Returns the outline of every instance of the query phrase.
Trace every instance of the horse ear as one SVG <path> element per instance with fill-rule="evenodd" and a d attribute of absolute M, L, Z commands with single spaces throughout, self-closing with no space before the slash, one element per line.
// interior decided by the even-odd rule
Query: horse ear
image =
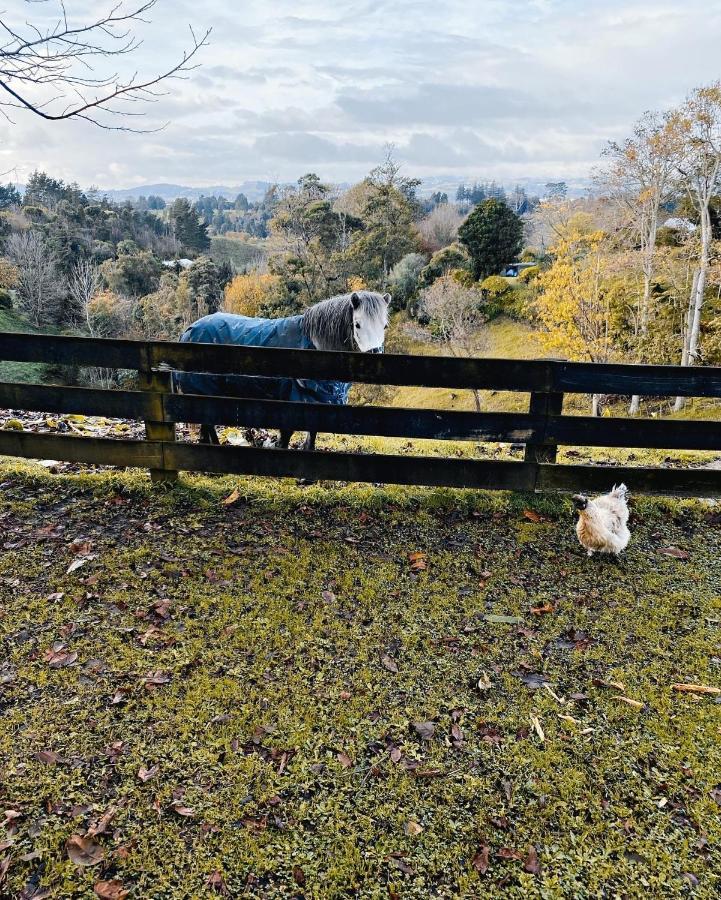
<path fill-rule="evenodd" d="M 392 298 L 392 297 L 390 293 L 386 293 L 382 296 L 388 306 L 390 305 Z"/>
<path fill-rule="evenodd" d="M 350 297 L 351 303 L 354 309 L 358 309 L 361 303 L 361 299 L 357 293 L 353 292 Z"/>

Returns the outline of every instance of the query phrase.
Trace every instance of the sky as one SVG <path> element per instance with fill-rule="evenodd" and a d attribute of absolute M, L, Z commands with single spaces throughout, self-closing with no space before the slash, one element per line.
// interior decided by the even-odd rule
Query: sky
<path fill-rule="evenodd" d="M 151 135 L 104 131 L 83 122 L 46 123 L 29 113 L 12 110 L 13 124 L 0 120 L 0 173 L 21 182 L 36 168 L 69 181 L 111 189 L 161 181 L 193 186 L 238 184 L 246 180 L 292 181 L 309 170 L 334 183 L 358 180 L 380 161 L 389 142 L 407 175 L 495 179 L 508 183 L 518 179 L 578 179 L 587 176 L 607 141 L 622 139 L 645 109 L 664 109 L 681 101 L 692 87 L 721 78 L 721 0 L 349 0 L 195 0 L 159 0 L 135 32 L 144 42 L 132 56 L 113 62 L 146 76 L 174 64 L 189 42 L 188 26 L 199 32 L 212 27 L 209 45 L 200 53 L 200 66 L 184 79 L 166 84 L 168 94 L 146 108 L 142 128 L 166 127 Z M 4 0 L 0 19 L 18 28 L 58 9 L 55 1 Z M 86 21 L 106 7 L 102 0 L 65 0 L 70 22 Z"/>

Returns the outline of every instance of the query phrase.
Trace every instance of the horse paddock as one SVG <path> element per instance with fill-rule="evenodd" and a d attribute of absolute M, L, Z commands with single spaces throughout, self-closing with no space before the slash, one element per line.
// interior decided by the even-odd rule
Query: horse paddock
<path fill-rule="evenodd" d="M 576 542 L 570 501 L 554 496 L 294 483 L 267 479 L 189 476 L 171 490 L 149 484 L 141 471 L 51 474 L 34 463 L 6 462 L 0 466 L 0 625 L 4 648 L 0 671 L 0 780 L 7 835 L 0 853 L 0 892 L 7 897 L 194 897 L 602 897 L 718 897 L 721 868 L 721 695 L 713 692 L 721 667 L 721 518 L 717 506 L 701 501 L 635 499 L 629 550 L 618 560 L 588 559 Z"/>

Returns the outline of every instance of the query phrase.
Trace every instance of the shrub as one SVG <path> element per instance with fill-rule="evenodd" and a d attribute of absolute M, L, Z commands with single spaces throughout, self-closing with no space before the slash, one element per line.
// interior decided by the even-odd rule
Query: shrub
<path fill-rule="evenodd" d="M 280 293 L 281 278 L 277 275 L 253 272 L 235 276 L 225 290 L 224 307 L 226 311 L 237 314 L 249 316 L 258 316 L 264 308 L 274 307 Z"/>
<path fill-rule="evenodd" d="M 471 260 L 465 248 L 460 243 L 454 243 L 434 253 L 429 262 L 420 272 L 419 281 L 420 286 L 429 286 L 438 278 L 457 270 L 466 271 L 471 271 Z"/>
<path fill-rule="evenodd" d="M 417 292 L 420 275 L 426 264 L 426 259 L 422 254 L 410 253 L 403 257 L 391 270 L 389 278 L 389 288 L 393 298 L 393 308 L 398 309 L 405 308 Z"/>
<path fill-rule="evenodd" d="M 535 265 L 521 271 L 518 276 L 518 280 L 523 283 L 527 284 L 531 281 L 536 278 L 540 271 L 540 267 L 537 265 Z"/>
<path fill-rule="evenodd" d="M 7 290 L 0 288 L 0 309 L 11 309 L 13 305 L 11 296 Z"/>

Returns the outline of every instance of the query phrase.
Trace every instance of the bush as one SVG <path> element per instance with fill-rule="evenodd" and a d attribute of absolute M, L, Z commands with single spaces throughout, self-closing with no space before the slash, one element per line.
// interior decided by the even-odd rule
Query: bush
<path fill-rule="evenodd" d="M 228 312 L 253 317 L 261 315 L 263 309 L 275 308 L 279 299 L 281 284 L 281 278 L 277 275 L 252 272 L 247 274 L 235 276 L 229 285 L 225 289 L 224 309 Z"/>
<path fill-rule="evenodd" d="M 527 284 L 531 281 L 536 278 L 540 271 L 540 267 L 537 265 L 535 265 L 521 271 L 518 276 L 518 280 L 523 283 Z"/>
<path fill-rule="evenodd" d="M 426 264 L 426 259 L 422 254 L 410 253 L 403 257 L 393 268 L 390 273 L 388 285 L 393 298 L 392 305 L 394 309 L 403 309 L 416 294 L 418 289 L 419 277 Z"/>
<path fill-rule="evenodd" d="M 12 300 L 11 296 L 7 290 L 0 288 L 0 309 L 12 309 Z"/>
<path fill-rule="evenodd" d="M 459 270 L 471 272 L 471 260 L 465 248 L 458 243 L 454 243 L 434 253 L 429 262 L 420 272 L 419 281 L 420 286 L 430 286 L 436 279 L 448 274 L 453 271 Z"/>
<path fill-rule="evenodd" d="M 480 284 L 480 288 L 486 297 L 497 299 L 501 297 L 512 289 L 504 277 L 493 275 L 484 279 Z"/>
<path fill-rule="evenodd" d="M 505 203 L 492 198 L 483 201 L 477 206 L 461 226 L 458 232 L 459 241 L 466 247 L 472 259 L 474 274 L 479 280 L 500 271 L 503 265 L 513 262 L 522 248 L 523 224 L 520 218 Z"/>

